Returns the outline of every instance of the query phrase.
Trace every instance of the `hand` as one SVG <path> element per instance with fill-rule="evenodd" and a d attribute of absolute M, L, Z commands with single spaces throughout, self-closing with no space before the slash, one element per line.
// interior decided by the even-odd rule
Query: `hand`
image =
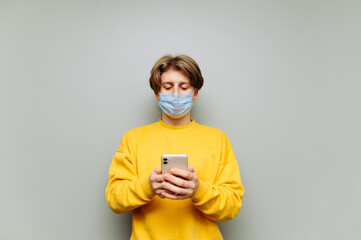
<path fill-rule="evenodd" d="M 199 187 L 199 181 L 195 170 L 192 166 L 188 166 L 188 170 L 185 170 L 176 168 L 172 168 L 169 173 L 164 174 L 164 180 L 161 184 L 162 189 L 164 189 L 160 194 L 165 198 L 176 200 L 186 199 L 191 197 L 195 194 Z"/>
<path fill-rule="evenodd" d="M 152 191 L 161 198 L 165 198 L 164 197 L 162 194 L 163 191 L 164 193 L 164 189 L 162 187 L 162 183 L 164 180 L 164 178 L 161 171 L 161 168 L 157 167 L 150 173 L 149 180 L 149 184 Z"/>

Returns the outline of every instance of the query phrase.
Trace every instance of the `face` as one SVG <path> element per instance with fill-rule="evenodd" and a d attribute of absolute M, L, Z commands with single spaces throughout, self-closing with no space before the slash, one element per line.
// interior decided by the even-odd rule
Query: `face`
<path fill-rule="evenodd" d="M 186 75 L 185 75 L 180 71 L 173 70 L 169 70 L 167 71 L 162 73 L 161 78 L 161 84 L 160 93 L 181 94 L 189 93 L 193 93 L 193 101 L 197 99 L 198 90 L 193 87 L 190 85 L 190 81 Z M 156 93 L 155 96 L 158 101 L 159 101 L 159 94 Z"/>

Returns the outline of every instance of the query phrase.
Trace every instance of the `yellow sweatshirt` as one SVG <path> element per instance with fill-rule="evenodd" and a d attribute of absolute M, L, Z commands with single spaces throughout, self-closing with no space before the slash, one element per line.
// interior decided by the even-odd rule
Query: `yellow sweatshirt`
<path fill-rule="evenodd" d="M 133 222 L 131 239 L 144 240 L 152 239 L 161 240 L 174 240 L 178 239 L 187 240 L 202 240 L 223 239 L 216 221 L 228 221 L 236 216 L 242 204 L 241 200 L 244 192 L 240 177 L 238 165 L 230 143 L 226 135 L 218 129 L 198 124 L 193 120 L 189 125 L 177 127 L 167 125 L 161 121 L 130 130 L 123 137 L 109 169 L 109 181 L 106 191 L 106 197 L 109 207 L 116 213 L 122 213 L 132 210 Z M 200 182 L 199 188 L 192 198 L 184 200 L 178 200 L 162 199 L 153 193 L 148 182 L 149 175 L 153 169 L 161 166 L 161 158 L 162 154 L 188 154 L 188 163 L 194 167 Z"/>

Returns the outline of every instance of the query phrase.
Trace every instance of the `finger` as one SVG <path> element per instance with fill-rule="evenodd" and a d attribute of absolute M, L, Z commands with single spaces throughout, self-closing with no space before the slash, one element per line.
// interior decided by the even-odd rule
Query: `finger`
<path fill-rule="evenodd" d="M 172 168 L 170 171 L 171 174 L 181 177 L 187 180 L 191 180 L 192 178 L 192 174 L 194 173 L 187 170 L 176 168 Z"/>
<path fill-rule="evenodd" d="M 162 196 L 162 194 L 164 191 L 168 191 L 162 188 L 158 188 L 160 189 L 156 189 L 155 192 L 157 195 Z"/>
<path fill-rule="evenodd" d="M 193 166 L 189 165 L 188 167 L 188 171 L 193 172 L 195 172 L 195 168 L 194 170 Z"/>
<path fill-rule="evenodd" d="M 153 170 L 156 174 L 162 174 L 161 168 L 159 167 L 158 167 Z"/>
<path fill-rule="evenodd" d="M 163 191 L 161 195 L 164 197 L 162 198 L 166 198 L 174 200 L 182 200 L 187 198 L 189 197 L 185 195 L 175 194 L 167 191 Z"/>
<path fill-rule="evenodd" d="M 187 188 L 182 188 L 172 184 L 173 183 L 170 183 L 165 181 L 163 182 L 162 183 L 162 188 L 169 191 L 173 193 L 173 194 L 184 195 L 190 194 L 191 190 Z"/>
<path fill-rule="evenodd" d="M 160 182 L 164 181 L 164 176 L 161 174 L 157 174 L 154 172 L 152 172 L 150 178 L 151 181 Z"/>
<path fill-rule="evenodd" d="M 165 174 L 164 176 L 164 180 L 168 182 L 181 188 L 190 188 L 194 187 L 191 181 L 186 180 L 182 178 L 180 178 L 171 174 Z"/>
<path fill-rule="evenodd" d="M 162 184 L 163 183 L 153 182 L 152 185 L 152 187 L 155 191 L 159 189 L 163 189 Z"/>

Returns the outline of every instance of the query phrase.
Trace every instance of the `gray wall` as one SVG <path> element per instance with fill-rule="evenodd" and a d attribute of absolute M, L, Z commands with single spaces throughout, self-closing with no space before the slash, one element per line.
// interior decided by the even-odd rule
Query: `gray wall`
<path fill-rule="evenodd" d="M 269 240 L 322 239 L 360 239 L 361 193 L 360 188 L 361 150 L 361 64 L 360 1 L 354 1 L 173 1 L 42 1 L 0 0 L 0 7 L 0 195 L 0 239 L 129 239 L 131 229 L 130 214 L 116 215 L 108 209 L 105 198 L 108 168 L 122 136 L 129 129 L 159 120 L 160 112 L 148 83 L 149 72 L 155 61 L 164 54 L 188 54 L 198 62 L 204 74 L 205 84 L 194 107 L 193 116 L 197 122 L 223 129 L 230 139 L 237 157 L 245 189 L 244 204 L 238 216 L 232 221 L 220 224 L 225 239 Z"/>

